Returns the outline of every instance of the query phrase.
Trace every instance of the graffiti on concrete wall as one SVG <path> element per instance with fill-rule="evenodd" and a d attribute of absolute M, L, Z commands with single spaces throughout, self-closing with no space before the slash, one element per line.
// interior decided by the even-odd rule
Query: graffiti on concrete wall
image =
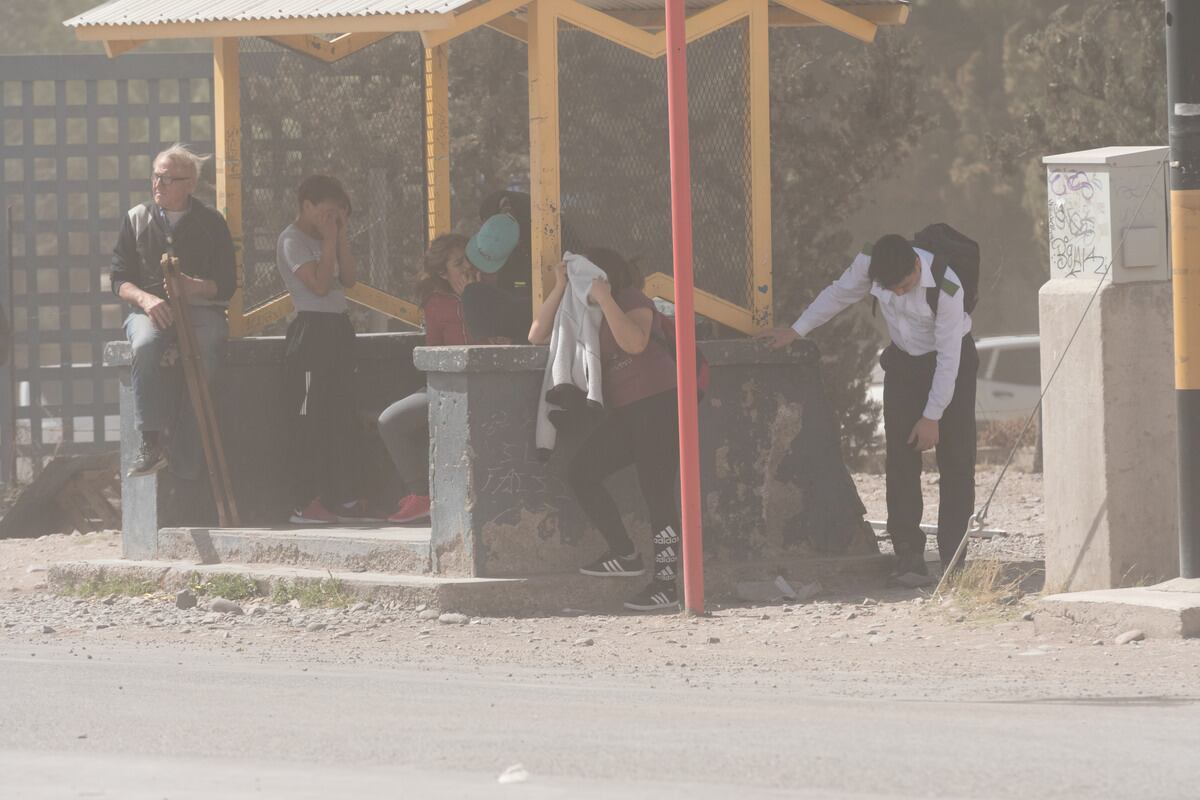
<path fill-rule="evenodd" d="M 1050 268 L 1052 278 L 1101 276 L 1106 273 L 1112 261 L 1111 240 L 1109 233 L 1109 194 L 1106 187 L 1107 175 L 1070 168 L 1061 170 L 1051 170 L 1048 175 L 1048 205 Z"/>

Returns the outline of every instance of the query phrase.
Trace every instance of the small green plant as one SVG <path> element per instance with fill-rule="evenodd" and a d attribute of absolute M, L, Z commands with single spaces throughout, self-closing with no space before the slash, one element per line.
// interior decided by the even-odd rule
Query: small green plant
<path fill-rule="evenodd" d="M 275 604 L 285 604 L 297 599 L 302 607 L 343 607 L 349 604 L 353 598 L 347 592 L 342 582 L 332 578 L 316 580 L 279 581 L 275 586 L 270 597 Z"/>
<path fill-rule="evenodd" d="M 203 579 L 199 576 L 193 576 L 191 588 L 197 595 L 215 597 L 220 597 L 233 601 L 257 597 L 263 594 L 257 582 L 246 576 L 234 574 L 225 575 L 211 575 Z"/>
<path fill-rule="evenodd" d="M 62 594 L 81 597 L 107 597 L 112 595 L 125 596 L 141 596 L 161 591 L 160 587 L 155 581 L 130 575 L 112 575 L 100 572 L 62 586 L 60 590 Z"/>

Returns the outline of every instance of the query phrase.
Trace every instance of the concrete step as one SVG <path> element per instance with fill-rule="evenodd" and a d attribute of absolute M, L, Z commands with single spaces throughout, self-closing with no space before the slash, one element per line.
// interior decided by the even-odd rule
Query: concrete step
<path fill-rule="evenodd" d="M 431 528 L 365 525 L 356 527 L 338 526 L 251 528 L 163 528 L 158 534 L 158 556 L 167 561 L 192 561 L 204 564 L 267 564 L 324 568 L 360 572 L 364 571 L 395 574 L 421 574 L 431 571 Z"/>
<path fill-rule="evenodd" d="M 47 582 L 53 590 L 71 593 L 90 583 L 94 592 L 106 582 L 122 579 L 146 580 L 169 592 L 219 576 L 238 576 L 255 581 L 262 596 L 271 598 L 279 588 L 290 596 L 299 584 L 323 584 L 334 595 L 353 600 L 390 601 L 410 608 L 423 603 L 435 609 L 481 616 L 527 616 L 582 612 L 602 614 L 625 613 L 621 603 L 643 588 L 648 578 L 592 578 L 569 572 L 520 578 L 456 578 L 371 571 L 366 572 L 273 564 L 220 563 L 202 564 L 179 560 L 144 561 L 113 559 L 106 560 L 56 563 L 50 567 Z M 760 564 L 747 563 L 706 569 L 706 598 L 709 606 L 736 602 L 737 582 L 769 580 L 783 573 L 796 588 L 817 581 L 829 591 L 853 590 L 870 592 L 881 586 L 892 558 L 878 555 L 840 558 L 794 559 L 782 563 Z"/>
<path fill-rule="evenodd" d="M 1055 621 L 1063 621 L 1075 626 L 1082 626 L 1091 634 L 1101 638 L 1111 638 L 1129 630 L 1138 629 L 1151 638 L 1183 638 L 1200 637 L 1200 579 L 1176 579 L 1158 585 L 1117 589 L 1085 591 L 1047 596 L 1040 601 L 1039 607 L 1048 614 L 1038 617 L 1050 623 L 1049 628 L 1054 628 Z"/>
<path fill-rule="evenodd" d="M 164 591 L 171 592 L 221 576 L 237 576 L 255 581 L 261 597 L 272 598 L 278 591 L 292 597 L 298 588 L 315 585 L 325 590 L 325 596 L 342 598 L 347 601 L 395 602 L 408 609 L 424 603 L 432 608 L 474 615 L 501 615 L 522 613 L 527 609 L 528 593 L 524 580 L 517 579 L 444 578 L 421 575 L 402 575 L 378 572 L 355 572 L 264 564 L 197 564 L 185 561 L 108 559 L 89 561 L 63 562 L 51 565 L 47 575 L 47 585 L 54 591 L 71 593 L 83 586 L 103 587 L 105 583 L 130 579 L 154 583 Z"/>

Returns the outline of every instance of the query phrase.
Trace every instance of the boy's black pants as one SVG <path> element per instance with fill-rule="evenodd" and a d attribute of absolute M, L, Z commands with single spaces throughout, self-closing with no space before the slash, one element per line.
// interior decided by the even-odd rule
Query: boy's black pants
<path fill-rule="evenodd" d="M 924 552 L 925 535 L 920 528 L 923 510 L 921 479 L 922 457 L 907 441 L 926 407 L 936 362 L 936 353 L 913 357 L 891 344 L 881 356 L 880 363 L 885 371 L 884 406 L 886 461 L 887 526 L 897 557 Z M 935 450 L 940 474 L 937 547 L 943 564 L 948 563 L 965 533 L 975 503 L 976 423 L 975 414 L 976 384 L 979 361 L 973 339 L 968 335 L 962 339 L 961 358 L 953 396 L 939 423 L 939 442 Z"/>
<path fill-rule="evenodd" d="M 284 362 L 284 399 L 289 439 L 287 453 L 293 503 L 300 508 L 315 498 L 320 498 L 326 508 L 336 513 L 337 505 L 357 499 L 363 491 L 361 462 L 363 438 L 355 403 L 355 333 L 347 313 L 299 312 L 287 329 Z"/>

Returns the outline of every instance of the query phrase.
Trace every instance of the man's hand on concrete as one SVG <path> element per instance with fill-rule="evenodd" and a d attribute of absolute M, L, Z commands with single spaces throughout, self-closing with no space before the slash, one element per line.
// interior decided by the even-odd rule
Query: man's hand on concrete
<path fill-rule="evenodd" d="M 768 342 L 771 348 L 778 349 L 785 347 L 800 338 L 800 334 L 790 327 L 785 328 L 775 328 L 762 331 L 757 334 L 754 338 Z"/>
<path fill-rule="evenodd" d="M 915 425 L 908 439 L 908 444 L 919 452 L 931 449 L 937 445 L 939 440 L 939 422 L 922 417 Z"/>
<path fill-rule="evenodd" d="M 173 317 L 168 302 L 150 293 L 146 293 L 141 302 L 141 307 L 151 320 L 154 327 L 160 330 L 165 330 L 173 324 Z"/>

